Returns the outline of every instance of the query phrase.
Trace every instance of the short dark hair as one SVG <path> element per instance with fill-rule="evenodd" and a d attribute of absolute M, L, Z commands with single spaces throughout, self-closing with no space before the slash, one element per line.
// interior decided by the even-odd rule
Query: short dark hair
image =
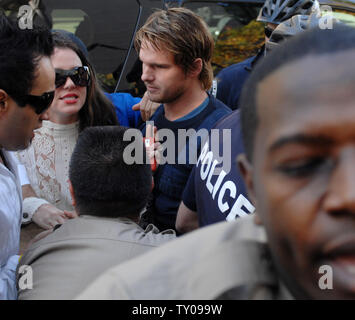
<path fill-rule="evenodd" d="M 7 92 L 14 100 L 18 102 L 20 106 L 25 106 L 17 101 L 23 100 L 21 98 L 29 93 L 32 89 L 33 83 L 36 76 L 36 70 L 40 59 L 44 56 L 49 57 L 53 51 L 53 42 L 50 30 L 44 27 L 36 27 L 29 29 L 22 30 L 18 27 L 17 22 L 10 19 L 0 12 L 0 88 Z"/>
<path fill-rule="evenodd" d="M 332 29 L 328 29 L 324 30 L 316 28 L 303 32 L 284 43 L 278 48 L 271 52 L 254 68 L 251 75 L 243 87 L 241 98 L 241 119 L 243 139 L 247 157 L 251 162 L 252 160 L 256 131 L 258 126 L 258 107 L 256 104 L 256 99 L 258 91 L 258 85 L 269 75 L 285 65 L 294 61 L 299 60 L 306 56 L 314 54 L 320 55 L 336 53 L 340 51 L 355 49 L 355 28 L 342 25 L 337 25 Z M 292 77 L 291 73 L 289 76 Z"/>
<path fill-rule="evenodd" d="M 85 129 L 79 136 L 78 141 L 72 155 L 69 170 L 69 177 L 73 187 L 76 203 L 76 207 L 80 215 L 89 215 L 110 217 L 129 216 L 138 216 L 141 210 L 146 206 L 151 189 L 152 181 L 151 169 L 149 164 L 135 164 L 127 165 L 124 159 L 124 149 L 132 142 L 123 140 L 124 134 L 128 128 L 117 126 L 103 126 L 101 127 L 90 127 Z M 136 149 L 142 151 L 145 158 L 145 149 L 142 140 L 134 141 Z"/>

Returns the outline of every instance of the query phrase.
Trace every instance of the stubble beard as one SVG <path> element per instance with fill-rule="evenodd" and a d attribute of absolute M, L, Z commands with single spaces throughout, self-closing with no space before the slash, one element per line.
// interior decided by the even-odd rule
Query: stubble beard
<path fill-rule="evenodd" d="M 160 95 L 155 98 L 148 92 L 148 96 L 150 100 L 157 103 L 166 104 L 172 103 L 179 99 L 184 93 L 184 90 L 181 88 L 177 89 L 179 90 L 175 90 L 169 94 L 169 93 L 164 95 L 164 93 Z"/>

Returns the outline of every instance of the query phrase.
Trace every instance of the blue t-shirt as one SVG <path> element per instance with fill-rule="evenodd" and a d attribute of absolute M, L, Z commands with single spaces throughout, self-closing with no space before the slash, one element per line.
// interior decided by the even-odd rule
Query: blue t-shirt
<path fill-rule="evenodd" d="M 211 138 L 212 130 L 209 139 L 202 148 L 198 161 L 192 170 L 183 194 L 182 200 L 189 209 L 198 213 L 200 227 L 225 220 L 233 220 L 238 217 L 243 217 L 254 211 L 254 208 L 247 198 L 246 189 L 236 162 L 236 157 L 244 151 L 242 140 L 240 124 L 240 112 L 237 110 L 221 119 L 215 126 L 214 129 L 218 129 L 218 139 Z M 224 134 L 221 129 L 227 129 Z M 214 141 L 219 141 L 219 147 Z M 222 155 L 221 159 L 217 158 Z"/>
<path fill-rule="evenodd" d="M 132 110 L 133 105 L 138 104 L 142 99 L 138 97 L 134 97 L 128 93 L 104 93 L 110 100 L 113 103 L 120 125 L 133 128 L 137 128 L 141 121 L 140 111 L 136 111 Z"/>
<path fill-rule="evenodd" d="M 254 61 L 259 56 L 254 56 L 241 62 L 227 67 L 223 69 L 218 73 L 216 77 L 217 81 L 217 93 L 216 97 L 224 103 L 233 110 L 239 109 L 239 100 L 243 86 L 245 82 L 249 76 L 251 72 L 252 66 Z"/>
<path fill-rule="evenodd" d="M 183 121 L 188 120 L 196 116 L 205 109 L 208 105 L 209 101 L 209 97 L 207 97 L 199 106 L 192 111 L 186 115 L 180 118 L 175 120 L 175 122 L 179 122 Z"/>
<path fill-rule="evenodd" d="M 164 164 L 159 165 L 154 175 L 154 180 L 153 199 L 151 207 L 154 213 L 154 224 L 161 230 L 170 228 L 174 229 L 177 211 L 182 198 L 182 194 L 193 166 L 200 153 L 201 143 L 202 139 L 194 135 L 190 138 L 180 141 L 178 132 L 182 129 L 194 129 L 197 131 L 203 128 L 208 136 L 208 132 L 215 124 L 219 120 L 227 114 L 231 113 L 231 110 L 222 103 L 213 97 L 209 96 L 207 105 L 191 118 L 181 121 L 170 121 L 166 119 L 163 105 L 160 106 L 150 120 L 153 121 L 158 130 L 165 129 L 169 129 L 172 134 L 172 146 L 165 137 L 161 143 L 167 147 L 172 147 L 170 151 L 175 150 L 173 159 Z M 142 131 L 145 136 L 145 126 L 143 126 Z M 163 152 L 164 157 L 167 155 Z M 193 141 L 197 142 L 195 145 Z M 204 106 L 205 102 L 201 105 Z"/>

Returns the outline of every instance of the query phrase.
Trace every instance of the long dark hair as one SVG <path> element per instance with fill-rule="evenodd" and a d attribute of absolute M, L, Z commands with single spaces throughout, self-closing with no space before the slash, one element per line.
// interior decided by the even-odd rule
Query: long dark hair
<path fill-rule="evenodd" d="M 52 34 L 55 48 L 67 48 L 73 50 L 79 57 L 83 65 L 89 67 L 91 79 L 89 86 L 87 88 L 87 94 L 85 103 L 79 112 L 79 132 L 83 131 L 86 127 L 110 125 L 118 125 L 119 123 L 115 112 L 115 108 L 109 99 L 105 95 L 97 79 L 95 70 L 83 52 L 79 48 L 72 39 L 69 38 L 66 34 L 59 31 L 54 31 Z"/>

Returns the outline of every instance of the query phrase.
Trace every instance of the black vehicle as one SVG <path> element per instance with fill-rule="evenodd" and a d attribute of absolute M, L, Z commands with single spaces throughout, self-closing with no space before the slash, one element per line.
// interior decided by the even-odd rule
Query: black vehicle
<path fill-rule="evenodd" d="M 207 0 L 203 1 L 197 0 L 104 0 L 100 1 L 90 0 L 0 0 L 0 7 L 9 15 L 30 19 L 25 21 L 37 24 L 44 24 L 53 29 L 63 29 L 74 33 L 86 44 L 89 56 L 97 71 L 106 91 L 110 92 L 119 91 L 129 92 L 134 95 L 141 96 L 145 89 L 140 79 L 141 66 L 137 58 L 137 54 L 132 46 L 132 40 L 135 32 L 144 22 L 154 9 L 175 6 L 184 6 L 197 13 L 206 21 L 215 40 L 215 53 L 213 59 L 215 74 L 222 68 L 245 59 L 255 54 L 264 41 L 263 24 L 255 21 L 259 10 L 263 4 L 265 0 Z M 321 5 L 330 5 L 337 15 L 343 20 L 355 24 L 355 0 L 342 1 L 320 0 Z"/>

